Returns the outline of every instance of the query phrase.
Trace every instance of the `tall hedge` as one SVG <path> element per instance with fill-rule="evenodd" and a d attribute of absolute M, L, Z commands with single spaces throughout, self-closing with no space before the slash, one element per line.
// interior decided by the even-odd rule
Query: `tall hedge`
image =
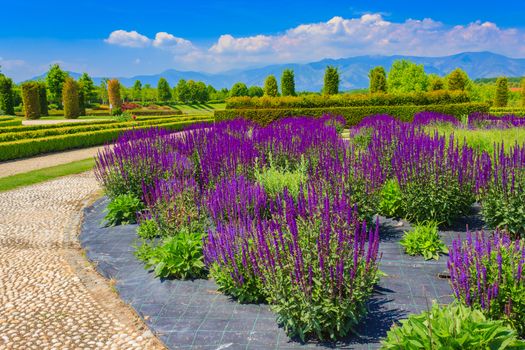
<path fill-rule="evenodd" d="M 40 90 L 38 82 L 27 82 L 21 85 L 21 90 L 23 103 L 25 116 L 26 119 L 39 119 L 41 116 L 39 94 L 39 90 Z"/>
<path fill-rule="evenodd" d="M 275 76 L 271 75 L 269 75 L 266 79 L 264 83 L 264 95 L 266 96 L 273 97 L 277 97 L 279 93 L 278 92 L 278 85 Z"/>
<path fill-rule="evenodd" d="M 325 71 L 323 93 L 326 95 L 335 95 L 339 93 L 339 87 L 340 79 L 338 69 L 332 66 L 328 66 Z"/>
<path fill-rule="evenodd" d="M 4 114 L 11 115 L 15 115 L 14 108 L 14 102 L 13 83 L 11 79 L 7 77 L 0 73 L 0 109 Z"/>
<path fill-rule="evenodd" d="M 238 117 L 249 119 L 264 125 L 284 117 L 295 116 L 308 116 L 319 117 L 325 114 L 336 115 L 345 117 L 348 126 L 352 126 L 358 124 L 364 117 L 377 114 L 388 114 L 405 121 L 411 121 L 414 115 L 419 112 L 426 111 L 433 111 L 458 117 L 475 112 L 489 112 L 489 105 L 481 103 L 464 103 L 460 104 L 448 104 L 417 106 L 413 105 L 395 106 L 378 106 L 344 107 L 312 108 L 303 108 L 241 109 L 217 110 L 214 115 L 217 121 L 223 120 L 234 119 Z"/>
<path fill-rule="evenodd" d="M 79 82 L 79 113 L 81 116 L 85 116 L 86 114 L 86 95 L 85 90 L 83 90 L 82 86 Z"/>
<path fill-rule="evenodd" d="M 109 102 L 112 110 L 119 109 L 121 109 L 122 105 L 122 101 L 120 91 L 120 82 L 116 79 L 112 79 L 107 81 L 108 94 Z"/>
<path fill-rule="evenodd" d="M 62 92 L 63 96 L 64 116 L 65 118 L 74 119 L 78 118 L 80 116 L 79 93 L 79 87 L 78 83 L 74 80 L 68 77 L 64 83 Z"/>
<path fill-rule="evenodd" d="M 295 82 L 294 71 L 290 69 L 285 69 L 282 74 L 281 81 L 282 96 L 294 96 L 296 95 L 295 86 Z"/>
<path fill-rule="evenodd" d="M 525 78 L 523 78 L 521 82 L 521 88 L 522 102 L 522 106 L 525 107 Z"/>
<path fill-rule="evenodd" d="M 47 91 L 47 87 L 45 82 L 39 82 L 39 98 L 41 115 L 44 116 L 48 116 L 49 114 L 48 106 Z"/>
<path fill-rule="evenodd" d="M 385 70 L 381 65 L 372 69 L 369 74 L 369 82 L 370 86 L 369 87 L 370 93 L 387 93 L 387 79 Z"/>
<path fill-rule="evenodd" d="M 496 84 L 496 92 L 495 96 L 494 105 L 496 107 L 506 107 L 508 103 L 508 97 L 509 93 L 508 88 L 508 79 L 505 77 L 501 77 L 497 79 Z"/>

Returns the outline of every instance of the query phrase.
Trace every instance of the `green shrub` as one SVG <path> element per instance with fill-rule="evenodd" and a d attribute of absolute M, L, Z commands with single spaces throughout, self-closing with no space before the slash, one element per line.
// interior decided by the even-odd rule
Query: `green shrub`
<path fill-rule="evenodd" d="M 274 75 L 269 75 L 266 79 L 264 83 L 264 95 L 266 96 L 273 97 L 277 97 L 279 95 L 277 81 Z"/>
<path fill-rule="evenodd" d="M 106 209 L 107 213 L 105 217 L 106 223 L 107 226 L 111 226 L 133 224 L 137 223 L 137 213 L 143 208 L 143 204 L 141 203 L 140 199 L 131 194 L 125 194 L 114 197 L 108 205 Z"/>
<path fill-rule="evenodd" d="M 64 118 L 76 119 L 80 116 L 79 95 L 79 87 L 77 82 L 71 78 L 67 78 L 63 86 L 62 95 L 64 110 Z"/>
<path fill-rule="evenodd" d="M 242 284 L 236 283 L 235 279 L 233 279 L 231 273 L 225 269 L 223 269 L 215 263 L 210 268 L 210 275 L 215 281 L 218 287 L 218 290 L 226 295 L 230 296 L 242 304 L 251 303 L 259 303 L 267 301 L 267 295 L 264 290 L 261 280 L 256 278 L 249 278 L 244 280 Z M 243 269 L 242 264 L 239 264 L 239 268 Z"/>
<path fill-rule="evenodd" d="M 84 148 L 94 146 L 101 145 L 114 140 L 123 132 L 129 129 L 129 127 L 121 128 L 110 129 L 66 135 L 60 135 L 43 138 L 21 140 L 10 142 L 0 143 L 0 161 L 22 158 L 50 152 L 54 152 L 78 148 Z M 176 121 L 174 122 L 161 123 L 154 125 L 162 128 L 174 131 L 183 129 L 183 128 L 196 122 L 197 121 Z M 148 125 L 146 126 L 135 126 L 135 129 L 144 129 L 152 127 Z M 207 120 L 201 120 L 198 122 L 206 122 Z"/>
<path fill-rule="evenodd" d="M 339 93 L 339 89 L 340 79 L 339 72 L 337 68 L 332 66 L 327 66 L 325 70 L 324 80 L 323 93 L 325 95 L 336 95 Z"/>
<path fill-rule="evenodd" d="M 398 118 L 404 121 L 411 121 L 416 113 L 424 111 L 431 111 L 458 116 L 467 115 L 474 112 L 488 112 L 490 106 L 480 103 L 461 103 L 463 104 L 413 106 L 409 105 L 403 106 L 377 106 L 355 107 L 306 108 L 302 108 L 240 109 L 218 110 L 214 112 L 215 117 L 217 121 L 232 119 L 243 117 L 263 125 L 266 125 L 274 121 L 284 117 L 295 116 L 308 116 L 319 117 L 328 114 L 338 116 L 343 116 L 347 122 L 347 126 L 356 126 L 364 117 L 379 114 L 388 114 Z"/>
<path fill-rule="evenodd" d="M 13 83 L 11 79 L 0 73 L 0 113 L 4 113 L 8 115 L 15 115 L 14 106 L 14 100 Z"/>
<path fill-rule="evenodd" d="M 509 94 L 508 83 L 508 79 L 505 77 L 501 77 L 497 79 L 496 86 L 496 93 L 494 101 L 494 106 L 497 107 L 506 107 L 508 103 Z"/>
<path fill-rule="evenodd" d="M 273 197 L 283 192 L 285 187 L 294 198 L 297 198 L 301 187 L 307 180 L 307 164 L 303 156 L 298 168 L 291 171 L 287 165 L 282 169 L 276 166 L 273 161 L 270 154 L 270 166 L 267 168 L 259 169 L 258 165 L 255 166 L 255 180 L 260 183 L 268 194 Z"/>
<path fill-rule="evenodd" d="M 423 350 L 448 349 L 452 350 L 471 349 L 496 349 L 500 350 L 509 349 L 525 349 L 525 343 L 517 338 L 516 332 L 499 321 L 494 321 L 486 318 L 480 311 L 459 305 L 453 304 L 440 308 L 435 302 L 430 311 L 415 315 L 410 315 L 408 319 L 402 320 L 400 325 L 394 325 L 388 333 L 386 338 L 382 343 L 382 350 Z"/>
<path fill-rule="evenodd" d="M 120 93 L 120 82 L 116 79 L 112 79 L 107 81 L 108 97 L 111 108 L 111 110 L 116 109 L 121 109 L 122 105 L 122 101 Z"/>
<path fill-rule="evenodd" d="M 396 218 L 402 216 L 402 194 L 401 190 L 397 181 L 393 180 L 389 180 L 384 184 L 380 194 L 379 213 L 387 217 L 392 217 Z"/>
<path fill-rule="evenodd" d="M 282 74 L 281 79 L 281 83 L 282 95 L 285 96 L 294 96 L 296 95 L 295 88 L 295 82 L 294 71 L 290 69 L 285 69 Z"/>
<path fill-rule="evenodd" d="M 412 105 L 429 105 L 450 104 L 469 103 L 470 99 L 467 93 L 460 91 L 433 91 L 431 92 L 420 92 L 389 94 L 384 93 L 366 94 L 317 95 L 313 94 L 299 96 L 267 97 L 269 96 L 251 98 L 249 97 L 233 97 L 227 100 L 226 109 L 252 108 L 316 108 L 339 107 L 391 106 Z"/>
<path fill-rule="evenodd" d="M 157 224 L 155 220 L 151 219 L 147 219 L 149 220 L 143 220 L 140 224 L 137 230 L 137 233 L 140 238 L 150 240 L 155 238 L 159 236 L 160 232 Z"/>
<path fill-rule="evenodd" d="M 404 247 L 406 253 L 413 256 L 417 255 L 421 255 L 427 260 L 433 259 L 438 260 L 440 253 L 446 254 L 448 253 L 448 249 L 441 239 L 438 232 L 438 223 L 429 221 L 417 225 L 409 231 L 405 232 L 403 237 L 399 243 Z"/>
<path fill-rule="evenodd" d="M 21 90 L 25 116 L 26 119 L 39 119 L 41 116 L 39 96 L 39 87 L 38 83 L 34 82 L 27 82 L 21 85 Z"/>
<path fill-rule="evenodd" d="M 481 212 L 484 220 L 488 226 L 493 229 L 504 229 L 516 237 L 525 237 L 525 191 L 519 190 L 512 191 L 504 190 L 492 185 L 482 198 L 482 208 Z"/>
<path fill-rule="evenodd" d="M 41 115 L 44 116 L 48 116 L 49 114 L 48 105 L 47 92 L 47 88 L 45 82 L 39 82 L 39 98 Z"/>
<path fill-rule="evenodd" d="M 203 254 L 202 241 L 202 235 L 183 231 L 165 239 L 161 245 L 156 246 L 150 243 L 144 242 L 137 250 L 136 256 L 145 263 L 145 268 L 149 269 L 153 268 L 156 277 L 165 278 L 190 279 L 204 277 L 206 273 Z"/>
<path fill-rule="evenodd" d="M 370 85 L 369 87 L 370 93 L 386 93 L 387 91 L 387 80 L 386 73 L 384 68 L 380 66 L 373 68 L 369 73 L 369 79 Z"/>
<path fill-rule="evenodd" d="M 2 136 L 2 129 L 15 126 L 20 126 L 22 125 L 22 121 L 17 119 L 11 118 L 4 120 L 0 120 L 0 136 Z"/>

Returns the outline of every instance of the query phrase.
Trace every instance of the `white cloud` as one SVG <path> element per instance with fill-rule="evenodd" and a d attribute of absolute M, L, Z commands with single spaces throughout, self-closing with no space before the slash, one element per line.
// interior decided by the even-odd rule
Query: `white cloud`
<path fill-rule="evenodd" d="M 127 47 L 138 48 L 149 46 L 151 42 L 151 40 L 145 36 L 136 31 L 114 30 L 104 42 L 115 45 Z"/>
<path fill-rule="evenodd" d="M 242 37 L 235 37 L 229 34 L 222 35 L 210 47 L 196 46 L 190 41 L 165 32 L 158 32 L 153 40 L 137 32 L 115 31 L 105 41 L 111 44 L 133 47 L 144 47 L 149 46 L 170 51 L 174 56 L 178 64 L 185 68 L 214 71 L 253 65 L 290 62 L 308 62 L 330 57 L 335 58 L 375 54 L 394 55 L 442 56 L 465 51 L 491 51 L 512 56 L 525 56 L 525 31 L 521 29 L 504 29 L 491 22 L 475 22 L 464 25 L 449 26 L 429 18 L 421 19 L 408 19 L 403 22 L 391 22 L 378 13 L 369 13 L 353 18 L 345 18 L 337 16 L 325 22 L 303 24 L 276 35 L 258 35 Z"/>

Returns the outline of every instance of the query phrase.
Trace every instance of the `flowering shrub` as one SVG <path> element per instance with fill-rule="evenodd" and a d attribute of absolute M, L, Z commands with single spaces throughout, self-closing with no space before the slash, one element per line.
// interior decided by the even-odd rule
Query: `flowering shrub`
<path fill-rule="evenodd" d="M 468 127 L 471 129 L 483 128 L 481 129 L 490 128 L 502 128 L 517 127 L 521 127 L 525 126 L 525 117 L 516 116 L 514 115 L 496 116 L 485 113 L 471 113 L 468 118 Z"/>
<path fill-rule="evenodd" d="M 456 126 L 461 126 L 461 122 L 454 116 L 444 114 L 430 111 L 423 112 L 419 112 L 414 115 L 413 124 L 416 125 L 425 125 L 446 124 L 450 124 Z"/>
<path fill-rule="evenodd" d="M 512 241 L 508 235 L 497 231 L 492 238 L 481 232 L 473 235 L 469 232 L 465 241 L 455 239 L 449 253 L 448 267 L 451 275 L 451 282 L 455 297 L 464 304 L 479 308 L 490 318 L 503 320 L 517 330 L 521 337 L 525 335 L 525 275 L 523 269 L 525 261 L 525 240 Z"/>
<path fill-rule="evenodd" d="M 486 157 L 484 167 L 492 171 L 479 172 L 478 179 L 478 186 L 481 191 L 482 214 L 484 219 L 490 228 L 497 229 L 505 229 L 514 236 L 520 237 L 525 235 L 525 147 L 520 147 L 518 144 L 511 148 L 509 154 L 506 154 L 504 145 L 501 145 L 499 151 L 494 155 L 492 160 Z"/>

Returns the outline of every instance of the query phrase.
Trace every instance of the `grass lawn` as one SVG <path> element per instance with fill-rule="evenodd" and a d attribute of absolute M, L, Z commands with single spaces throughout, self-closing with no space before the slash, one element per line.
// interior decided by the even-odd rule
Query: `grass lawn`
<path fill-rule="evenodd" d="M 227 103 L 217 103 L 211 104 L 205 103 L 207 104 L 176 104 L 176 108 L 182 111 L 183 113 L 191 115 L 212 115 L 215 110 L 220 110 L 225 109 Z"/>
<path fill-rule="evenodd" d="M 93 168 L 95 163 L 94 158 L 86 159 L 69 163 L 41 169 L 2 178 L 0 178 L 0 192 L 9 190 L 24 186 L 35 184 L 57 178 L 63 176 L 81 173 L 89 170 Z"/>

